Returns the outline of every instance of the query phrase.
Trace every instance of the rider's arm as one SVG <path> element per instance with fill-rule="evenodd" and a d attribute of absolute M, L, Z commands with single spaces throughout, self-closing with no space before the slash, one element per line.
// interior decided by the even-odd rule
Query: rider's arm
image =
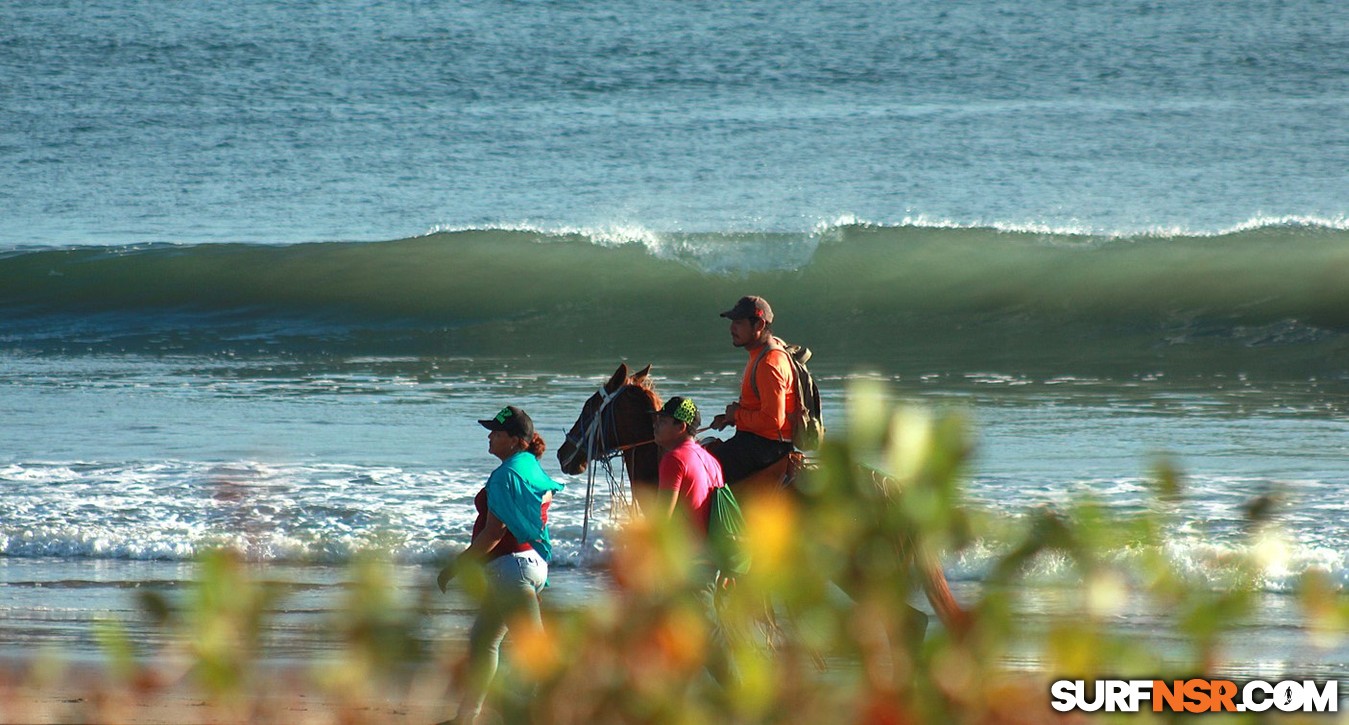
<path fill-rule="evenodd" d="M 659 466 L 658 503 L 658 510 L 664 513 L 668 519 L 675 515 L 681 491 L 683 487 L 684 471 L 681 462 L 673 455 L 664 455 L 661 460 Z"/>

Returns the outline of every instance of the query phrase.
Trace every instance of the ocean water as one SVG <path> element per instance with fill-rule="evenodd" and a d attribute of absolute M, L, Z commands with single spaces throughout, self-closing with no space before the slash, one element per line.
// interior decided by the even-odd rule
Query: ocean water
<path fill-rule="evenodd" d="M 654 364 L 659 389 L 719 407 L 733 397 L 742 360 L 716 314 L 746 292 L 773 300 L 782 336 L 813 347 L 831 429 L 843 431 L 843 394 L 853 378 L 884 380 L 896 401 L 963 410 L 975 426 L 976 457 L 965 487 L 970 504 L 1012 518 L 1089 493 L 1123 513 L 1148 505 L 1146 477 L 1160 455 L 1186 472 L 1187 499 L 1174 518 L 1166 555 L 1204 581 L 1212 560 L 1248 549 L 1242 507 L 1256 496 L 1277 495 L 1281 538 L 1265 561 L 1261 608 L 1232 653 L 1239 673 L 1347 677 L 1349 650 L 1308 646 L 1291 591 L 1314 568 L 1349 586 L 1349 137 L 1349 6 L 1334 2 L 935 3 L 377 2 L 12 2 L 0 6 L 0 614 L 0 655 L 51 645 L 92 654 L 91 620 L 128 609 L 137 585 L 179 587 L 202 549 L 226 544 L 306 592 L 285 621 L 289 654 L 324 648 L 312 627 L 337 597 L 345 562 L 371 547 L 392 552 L 409 593 L 429 585 L 429 564 L 467 544 L 472 496 L 494 465 L 476 420 L 511 402 L 527 408 L 555 447 L 586 397 L 623 361 Z M 554 508 L 559 598 L 581 602 L 605 586 L 599 572 L 612 538 L 603 528 L 581 544 L 583 481 L 576 478 Z M 997 550 L 977 545 L 945 562 L 959 595 L 974 597 Z M 1126 632 L 1153 633 L 1164 616 L 1140 606 L 1119 614 Z M 1070 576 L 1049 560 L 1028 574 L 1035 586 L 1058 587 Z M 466 627 L 464 601 L 445 598 L 447 628 Z"/>
<path fill-rule="evenodd" d="M 51 243 L 375 241 L 409 237 L 436 228 L 637 226 L 655 231 L 803 231 L 844 214 L 890 226 L 908 219 L 1063 228 L 1104 233 L 1173 229 L 1214 232 L 1263 218 L 1345 219 L 1347 9 L 1335 0 L 1086 3 L 1069 0 L 951 3 L 756 0 L 737 4 L 639 2 L 239 2 L 13 1 L 0 9 L 0 186 L 5 208 L 0 243 Z"/>

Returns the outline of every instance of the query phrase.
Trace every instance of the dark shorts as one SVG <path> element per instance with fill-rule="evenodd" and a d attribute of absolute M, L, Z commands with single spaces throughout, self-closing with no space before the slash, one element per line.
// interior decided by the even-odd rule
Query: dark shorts
<path fill-rule="evenodd" d="M 723 478 L 729 484 L 736 483 L 761 470 L 777 462 L 792 452 L 793 446 L 790 441 L 781 441 L 771 440 L 748 432 L 736 432 L 733 437 L 717 446 L 709 446 L 708 450 L 722 464 Z"/>

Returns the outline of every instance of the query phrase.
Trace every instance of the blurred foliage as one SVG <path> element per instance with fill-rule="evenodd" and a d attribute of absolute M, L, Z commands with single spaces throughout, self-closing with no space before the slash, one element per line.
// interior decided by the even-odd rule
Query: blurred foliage
<path fill-rule="evenodd" d="M 889 405 L 882 389 L 857 386 L 848 397 L 850 439 L 830 439 L 794 491 L 743 496 L 753 567 L 735 583 L 713 588 L 698 561 L 699 543 L 683 523 L 638 519 L 625 528 L 611 558 L 612 592 L 574 610 L 546 609 L 546 629 L 538 636 L 510 635 L 489 703 L 494 716 L 511 723 L 1014 723 L 1085 719 L 1051 711 L 1047 683 L 1057 679 L 1185 677 L 1222 670 L 1224 641 L 1247 621 L 1256 603 L 1265 542 L 1276 532 L 1277 492 L 1251 502 L 1246 510 L 1249 553 L 1209 561 L 1222 587 L 1177 569 L 1165 554 L 1167 524 L 1185 504 L 1184 477 L 1167 459 L 1155 463 L 1152 503 L 1124 514 L 1086 496 L 1015 518 L 972 511 L 963 506 L 961 489 L 972 452 L 970 431 L 962 415 Z M 410 712 L 451 713 L 463 646 L 431 645 L 426 638 L 433 571 L 416 602 L 401 601 L 387 561 L 371 557 L 353 562 L 346 598 L 330 625 L 339 655 L 311 666 L 307 681 L 334 708 L 322 722 L 415 722 Z M 151 593 L 141 601 L 146 615 L 168 632 L 209 701 L 234 702 L 211 716 L 214 721 L 288 722 L 286 713 L 268 708 L 263 694 L 278 681 L 266 667 L 263 633 L 286 593 L 262 581 L 235 555 L 219 551 L 202 559 L 198 582 L 178 600 Z M 962 607 L 936 626 L 909 604 L 925 592 L 926 563 L 958 556 L 977 541 L 1000 552 L 979 586 L 964 589 Z M 1325 572 L 1310 571 L 1299 588 L 1309 647 L 1338 645 L 1349 630 L 1349 598 Z M 118 622 L 99 625 L 110 673 L 124 681 L 172 683 L 173 677 L 146 678 L 164 657 L 140 658 Z M 1140 607 L 1165 613 L 1165 634 L 1178 651 L 1159 652 L 1155 642 L 1111 629 L 1117 614 Z M 491 606 L 480 568 L 464 567 L 454 585 L 475 604 Z M 1071 572 L 1071 587 L 1026 582 L 1027 573 L 1047 558 Z M 1152 713 L 1115 715 L 1120 721 L 1157 721 Z M 1221 720 L 1260 722 L 1273 716 L 1250 713 Z M 371 708 L 374 701 L 411 703 L 405 708 Z M 1035 627 L 1025 624 L 1027 610 L 1039 611 Z"/>

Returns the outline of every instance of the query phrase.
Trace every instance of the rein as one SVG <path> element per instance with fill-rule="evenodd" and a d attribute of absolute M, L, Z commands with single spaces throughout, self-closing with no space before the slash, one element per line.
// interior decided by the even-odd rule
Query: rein
<path fill-rule="evenodd" d="M 623 445 L 612 449 L 611 453 L 623 453 L 633 449 L 652 444 L 656 442 L 654 438 L 635 443 Z M 711 425 L 693 431 L 693 435 L 697 435 L 712 429 Z"/>
<path fill-rule="evenodd" d="M 601 389 L 597 394 L 602 396 L 600 404 L 583 432 L 573 438 L 568 438 L 575 448 L 566 463 L 572 463 L 583 451 L 591 464 L 588 471 L 586 500 L 583 519 L 582 549 L 587 545 L 590 519 L 593 513 L 595 485 L 597 477 L 596 469 L 603 465 L 610 490 L 610 497 L 614 511 L 622 510 L 631 515 L 633 504 L 628 499 L 622 478 L 626 471 L 625 465 L 616 476 L 613 470 L 613 459 L 627 454 L 635 449 L 654 444 L 654 438 L 632 443 L 607 447 L 603 443 L 607 433 L 612 433 L 616 423 L 610 404 L 629 388 L 639 387 L 631 384 L 623 384 L 610 393 Z M 695 431 L 695 435 L 711 429 L 709 426 Z"/>
<path fill-rule="evenodd" d="M 593 513 L 596 470 L 600 464 L 604 466 L 609 486 L 612 505 L 615 510 L 621 509 L 631 514 L 632 504 L 626 496 L 621 478 L 625 469 L 616 477 L 613 471 L 612 459 L 635 448 L 655 442 L 650 441 L 608 448 L 603 445 L 606 429 L 612 431 L 615 425 L 610 404 L 623 392 L 633 385 L 623 384 L 612 392 L 598 391 L 602 396 L 601 402 L 584 432 L 575 440 L 571 440 L 575 448 L 568 462 L 574 461 L 583 449 L 591 465 L 588 473 L 586 501 L 583 519 L 582 549 L 588 541 L 589 523 Z"/>
<path fill-rule="evenodd" d="M 564 464 L 570 465 L 583 450 L 589 460 L 594 460 L 605 453 L 597 450 L 602 439 L 603 415 L 611 403 L 628 385 L 621 385 L 612 392 L 605 392 L 602 388 L 597 394 L 602 395 L 602 400 L 585 431 L 576 440 L 568 439 L 574 446 L 574 451 Z"/>
<path fill-rule="evenodd" d="M 646 445 L 655 444 L 655 439 L 653 438 L 645 441 L 619 446 L 613 449 L 612 448 L 612 453 L 618 453 L 620 454 Z"/>

